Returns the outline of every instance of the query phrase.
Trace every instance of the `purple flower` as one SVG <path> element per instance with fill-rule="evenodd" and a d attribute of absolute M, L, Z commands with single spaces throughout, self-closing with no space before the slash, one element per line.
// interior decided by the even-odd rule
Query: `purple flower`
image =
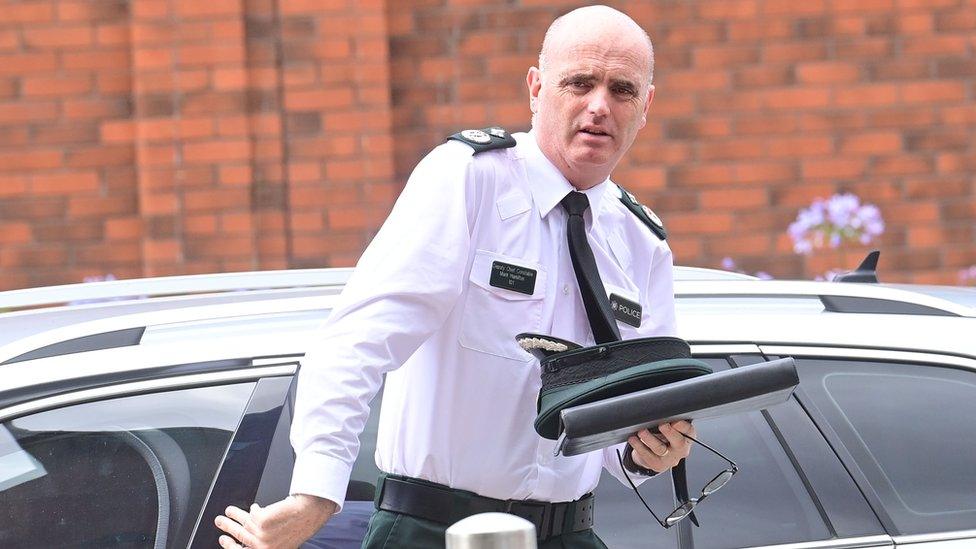
<path fill-rule="evenodd" d="M 963 269 L 959 271 L 958 276 L 960 283 L 966 285 L 972 284 L 976 284 L 976 265 L 972 265 L 967 269 Z"/>
<path fill-rule="evenodd" d="M 794 244 L 794 251 L 799 254 L 809 254 L 813 249 L 826 247 L 837 248 L 847 241 L 868 244 L 884 232 L 885 227 L 879 208 L 870 204 L 862 205 L 858 197 L 850 193 L 834 195 L 826 201 L 819 198 L 815 199 L 808 208 L 800 210 L 795 221 L 790 225 L 787 232 Z"/>
<path fill-rule="evenodd" d="M 729 271 L 733 271 L 736 270 L 736 265 L 734 260 L 730 257 L 724 257 L 721 262 L 722 268 Z"/>

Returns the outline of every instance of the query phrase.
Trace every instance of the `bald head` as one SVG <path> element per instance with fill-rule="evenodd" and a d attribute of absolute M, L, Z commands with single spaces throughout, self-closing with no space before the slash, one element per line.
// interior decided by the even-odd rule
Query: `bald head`
<path fill-rule="evenodd" d="M 653 46 L 649 36 L 635 21 L 625 14 L 608 6 L 597 5 L 575 9 L 553 21 L 546 33 L 539 56 L 539 69 L 544 72 L 548 64 L 547 60 L 557 52 L 565 51 L 582 42 L 611 40 L 616 43 L 631 42 L 632 47 L 639 49 L 641 57 L 646 59 L 647 85 L 653 80 Z"/>

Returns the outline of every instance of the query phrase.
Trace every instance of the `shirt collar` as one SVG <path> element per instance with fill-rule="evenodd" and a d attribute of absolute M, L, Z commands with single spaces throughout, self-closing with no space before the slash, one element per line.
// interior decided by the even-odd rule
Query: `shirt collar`
<path fill-rule="evenodd" d="M 548 158 L 543 154 L 536 141 L 534 131 L 526 133 L 526 139 L 520 141 L 520 145 L 525 144 L 524 153 L 526 170 L 530 190 L 541 217 L 545 217 L 552 209 L 556 207 L 569 192 L 576 190 Z M 600 211 L 603 198 L 609 188 L 608 179 L 582 192 L 587 195 L 590 205 L 591 214 Z"/>

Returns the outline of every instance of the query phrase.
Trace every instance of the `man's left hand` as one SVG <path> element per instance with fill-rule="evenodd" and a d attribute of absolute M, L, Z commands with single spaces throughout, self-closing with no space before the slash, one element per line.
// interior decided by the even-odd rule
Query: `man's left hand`
<path fill-rule="evenodd" d="M 692 442 L 682 434 L 695 438 L 696 434 L 694 427 L 690 422 L 682 420 L 672 423 L 665 423 L 658 426 L 659 434 L 651 433 L 647 428 L 628 438 L 628 442 L 633 449 L 632 457 L 636 465 L 660 473 L 672 468 L 682 459 L 686 458 L 690 453 Z"/>

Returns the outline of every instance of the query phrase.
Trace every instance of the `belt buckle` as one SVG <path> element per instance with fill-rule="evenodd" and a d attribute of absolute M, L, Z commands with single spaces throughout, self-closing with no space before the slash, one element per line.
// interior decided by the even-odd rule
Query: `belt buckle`
<path fill-rule="evenodd" d="M 506 512 L 526 519 L 533 523 L 537 530 L 537 539 L 542 540 L 549 538 L 552 532 L 552 503 L 539 501 L 527 500 L 507 500 L 505 508 Z"/>

